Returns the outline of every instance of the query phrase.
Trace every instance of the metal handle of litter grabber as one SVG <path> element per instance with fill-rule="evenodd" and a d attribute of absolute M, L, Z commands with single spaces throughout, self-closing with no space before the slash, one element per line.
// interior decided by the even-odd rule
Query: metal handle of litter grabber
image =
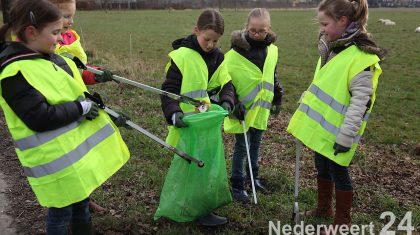
<path fill-rule="evenodd" d="M 244 138 L 246 146 L 247 157 L 248 161 L 248 165 L 250 173 L 251 179 L 251 184 L 253 193 L 254 203 L 257 204 L 257 200 L 255 186 L 253 173 L 252 169 L 251 160 L 250 156 L 249 147 L 245 122 L 244 120 L 239 121 L 241 122 L 243 128 Z"/>
<path fill-rule="evenodd" d="M 122 82 L 133 86 L 159 94 L 181 102 L 190 104 L 196 107 L 201 107 L 206 106 L 206 103 L 201 101 L 196 100 L 190 97 L 183 95 L 171 93 L 154 87 L 143 84 L 139 82 L 133 81 L 129 79 L 120 76 L 114 75 L 113 74 L 113 79 L 116 81 Z M 67 54 L 62 54 L 67 57 L 68 57 L 73 60 L 78 68 L 91 72 L 98 75 L 102 75 L 104 72 L 100 70 L 90 67 L 86 65 L 78 58 L 66 53 Z"/>
<path fill-rule="evenodd" d="M 204 166 L 204 162 L 200 160 L 196 159 L 181 151 L 168 144 L 167 143 L 151 133 L 134 123 L 130 120 L 129 119 L 126 123 L 126 124 L 140 132 L 155 141 L 172 151 L 182 158 L 186 160 L 190 163 L 192 162 L 196 163 L 199 168 L 200 166 L 200 168 Z M 105 106 L 99 94 L 97 92 L 93 95 L 87 92 L 84 92 L 85 96 L 93 101 L 98 104 L 99 107 L 101 108 L 110 115 L 116 118 L 118 118 L 120 114 L 119 114 L 113 110 Z"/>
<path fill-rule="evenodd" d="M 296 224 L 298 224 L 300 220 L 299 215 L 299 206 L 298 202 L 299 186 L 300 166 L 301 151 L 302 147 L 302 143 L 296 138 L 295 140 L 296 144 L 296 156 L 295 171 L 295 175 L 294 194 L 294 201 L 292 217 L 292 221 Z"/>
<path fill-rule="evenodd" d="M 182 158 L 188 161 L 188 162 L 192 162 L 196 163 L 199 168 L 200 166 L 200 168 L 204 166 L 204 162 L 200 160 L 196 159 L 181 151 L 168 144 L 164 141 L 159 138 L 146 130 L 142 128 L 130 120 L 129 120 L 125 123 L 129 126 L 133 128 L 162 145 L 170 150 L 175 153 Z M 111 109 L 107 107 L 104 108 L 105 112 L 112 116 L 117 117 L 119 116 L 119 114 Z"/>

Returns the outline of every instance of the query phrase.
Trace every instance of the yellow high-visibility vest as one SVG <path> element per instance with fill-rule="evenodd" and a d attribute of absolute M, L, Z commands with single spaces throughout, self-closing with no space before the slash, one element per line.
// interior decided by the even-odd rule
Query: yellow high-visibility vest
<path fill-rule="evenodd" d="M 288 126 L 287 131 L 306 145 L 306 146 L 328 158 L 340 165 L 345 166 L 349 165 L 354 154 L 359 141 L 365 129 L 367 120 L 374 104 L 376 97 L 376 91 L 379 77 L 382 72 L 381 68 L 378 63 L 381 60 L 375 55 L 366 53 L 362 51 L 354 45 L 352 45 L 337 55 L 321 68 L 319 59 L 312 83 L 307 90 L 298 108 L 292 117 Z M 334 151 L 333 146 L 344 120 L 347 109 L 349 107 L 351 95 L 349 91 L 349 87 L 352 79 L 367 67 L 371 67 L 373 74 L 372 80 L 373 90 L 373 94 L 371 98 L 371 105 L 365 116 L 357 135 L 354 140 L 350 151 L 334 156 Z"/>
<path fill-rule="evenodd" d="M 171 60 L 176 64 L 182 75 L 182 82 L 180 94 L 197 100 L 204 101 L 210 105 L 210 100 L 207 92 L 218 87 L 222 87 L 231 80 L 231 79 L 227 70 L 225 61 L 222 62 L 208 81 L 208 68 L 202 56 L 196 51 L 192 49 L 184 47 L 181 47 L 168 54 Z M 173 146 L 175 146 L 179 138 L 179 134 L 177 130 L 174 126 L 169 126 L 169 133 L 166 141 Z M 180 107 L 186 116 L 195 112 L 196 112 L 193 105 L 180 102 Z M 170 68 L 170 61 L 166 67 L 166 71 Z"/>
<path fill-rule="evenodd" d="M 278 58 L 278 47 L 272 44 L 267 47 L 267 54 L 262 72 L 254 63 L 253 63 L 232 49 L 226 54 L 225 59 L 232 82 L 235 87 L 239 100 L 245 105 L 246 111 L 245 117 L 246 131 L 251 127 L 261 130 L 266 130 L 272 101 L 274 96 L 274 74 Z M 224 131 L 228 133 L 243 133 L 243 127 L 237 119 L 226 117 L 224 123 Z"/>
<path fill-rule="evenodd" d="M 79 58 L 85 65 L 87 62 L 87 56 L 81 44 L 80 37 L 75 31 L 71 29 L 70 31 L 73 33 L 76 38 L 76 40 L 69 45 L 59 45 L 58 43 L 55 50 L 56 54 L 63 54 L 67 53 Z"/>
<path fill-rule="evenodd" d="M 47 207 L 64 207 L 87 198 L 92 192 L 122 167 L 129 158 L 129 151 L 120 134 L 118 129 L 103 110 L 99 110 L 99 116 L 90 121 L 83 118 L 60 128 L 54 130 L 42 132 L 36 132 L 27 127 L 25 123 L 13 112 L 2 96 L 0 96 L 0 104 L 4 112 L 7 125 L 15 144 L 15 149 L 32 189 L 41 205 Z M 36 59 L 14 61 L 0 72 L 0 85 L 2 79 L 15 76 L 19 71 L 29 84 L 42 94 L 50 105 L 55 105 L 76 100 L 87 90 L 75 64 L 71 60 L 64 58 L 73 73 L 73 77 L 50 61 L 40 58 Z"/>

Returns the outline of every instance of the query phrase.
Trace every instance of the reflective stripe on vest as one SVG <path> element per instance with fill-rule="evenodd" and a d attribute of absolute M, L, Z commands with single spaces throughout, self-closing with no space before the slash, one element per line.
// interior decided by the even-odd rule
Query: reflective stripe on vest
<path fill-rule="evenodd" d="M 23 151 L 32 148 L 37 147 L 59 136 L 76 128 L 80 125 L 80 122 L 74 122 L 66 126 L 59 128 L 58 129 L 44 132 L 37 133 L 33 135 L 20 139 L 14 141 L 17 148 L 21 151 Z"/>
<path fill-rule="evenodd" d="M 320 113 L 312 109 L 307 105 L 306 104 L 302 104 L 299 109 L 303 112 L 307 114 L 310 118 L 317 122 L 326 130 L 332 134 L 336 136 L 337 136 L 340 130 L 341 129 L 337 127 L 326 120 L 325 119 Z M 361 137 L 360 135 L 356 135 L 356 137 L 354 139 L 354 143 L 358 143 Z M 367 121 L 369 115 L 368 111 L 364 117 L 364 120 Z"/>
<path fill-rule="evenodd" d="M 97 145 L 116 131 L 110 126 L 112 125 L 108 124 L 88 138 L 73 150 L 51 162 L 41 165 L 34 167 L 28 168 L 30 167 L 24 167 L 25 176 L 37 178 L 52 174 L 57 172 L 69 166 L 78 161 Z"/>
<path fill-rule="evenodd" d="M 347 111 L 348 107 L 342 104 L 337 101 L 332 97 L 323 91 L 317 86 L 314 84 L 312 84 L 308 90 L 313 94 L 320 100 L 331 107 L 333 109 L 337 112 L 343 115 L 345 115 Z M 366 113 L 363 120 L 366 121 L 367 121 L 369 116 L 369 112 L 366 112 Z"/>
<path fill-rule="evenodd" d="M 269 83 L 265 81 L 262 84 L 260 83 L 250 92 L 245 96 L 241 99 L 239 100 L 244 104 L 245 104 L 254 99 L 256 99 L 255 98 L 261 90 L 262 89 L 268 90 L 272 92 L 274 92 L 274 85 Z"/>
<path fill-rule="evenodd" d="M 206 90 L 196 90 L 194 91 L 189 92 L 182 94 L 184 95 L 191 98 L 195 99 L 206 98 L 208 95 Z"/>
<path fill-rule="evenodd" d="M 271 105 L 271 103 L 261 99 L 258 100 L 251 105 L 249 109 L 246 110 L 246 112 L 250 111 L 251 110 L 255 107 L 259 106 L 267 109 L 270 109 Z"/>
<path fill-rule="evenodd" d="M 344 105 L 335 100 L 335 99 L 320 89 L 317 85 L 313 84 L 312 84 L 309 89 L 310 92 L 316 96 L 322 101 L 328 105 L 333 109 L 339 113 L 345 115 L 346 111 L 347 111 L 347 107 Z"/>

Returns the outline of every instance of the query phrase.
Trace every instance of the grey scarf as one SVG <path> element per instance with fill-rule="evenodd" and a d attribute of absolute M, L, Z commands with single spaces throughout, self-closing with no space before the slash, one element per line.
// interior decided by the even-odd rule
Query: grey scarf
<path fill-rule="evenodd" d="M 354 22 L 352 22 L 346 29 L 346 31 L 342 34 L 340 38 L 335 41 L 329 42 L 326 40 L 324 35 L 320 34 L 319 36 L 319 40 L 318 47 L 321 58 L 321 67 L 323 66 L 336 55 L 335 54 L 332 50 L 334 48 L 342 46 L 346 46 L 353 42 L 355 38 L 356 37 L 361 33 L 360 28 L 358 23 Z"/>

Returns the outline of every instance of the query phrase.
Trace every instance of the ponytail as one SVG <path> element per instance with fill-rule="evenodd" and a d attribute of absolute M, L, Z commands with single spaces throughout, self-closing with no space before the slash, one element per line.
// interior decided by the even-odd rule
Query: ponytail
<path fill-rule="evenodd" d="M 358 23 L 360 28 L 361 32 L 367 32 L 366 28 L 368 19 L 368 5 L 367 0 L 324 0 L 320 2 L 318 7 L 318 11 L 322 11 L 328 16 L 336 20 L 343 16 L 348 17 L 349 21 Z"/>
<path fill-rule="evenodd" d="M 367 32 L 366 28 L 368 19 L 368 5 L 367 0 L 350 0 L 351 4 L 352 4 L 354 9 L 355 9 L 355 12 L 351 20 L 352 21 L 359 23 L 362 32 Z"/>

